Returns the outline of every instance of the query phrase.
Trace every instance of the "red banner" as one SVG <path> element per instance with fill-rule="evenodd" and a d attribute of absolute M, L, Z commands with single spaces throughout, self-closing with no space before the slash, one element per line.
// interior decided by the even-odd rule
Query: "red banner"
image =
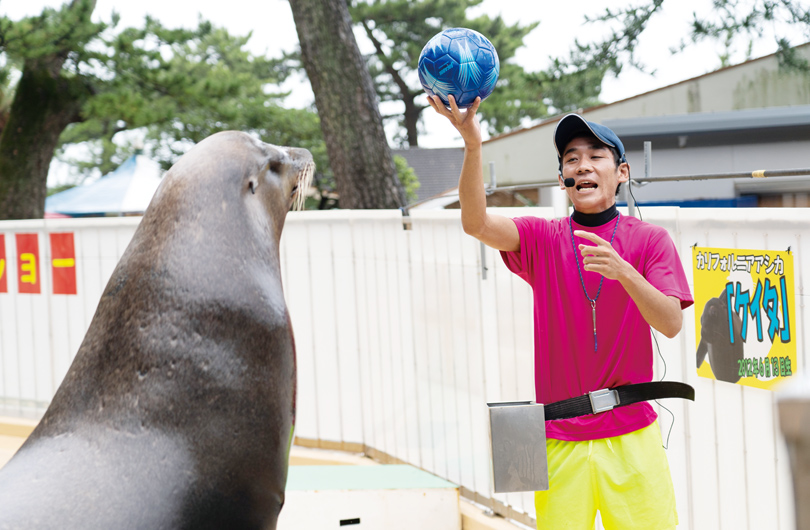
<path fill-rule="evenodd" d="M 18 282 L 18 292 L 26 294 L 40 294 L 39 255 L 38 238 L 38 234 L 15 234 L 16 239 Z"/>
<path fill-rule="evenodd" d="M 74 237 L 74 233 L 51 233 L 50 237 L 52 264 L 53 290 L 53 294 L 73 295 L 77 294 Z"/>
<path fill-rule="evenodd" d="M 8 291 L 6 259 L 5 238 L 5 234 L 0 234 L 0 293 L 7 293 Z"/>

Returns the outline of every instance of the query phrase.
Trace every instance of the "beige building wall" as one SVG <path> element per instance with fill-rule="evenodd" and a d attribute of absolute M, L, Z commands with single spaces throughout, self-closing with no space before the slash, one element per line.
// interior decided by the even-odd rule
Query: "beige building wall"
<path fill-rule="evenodd" d="M 702 112 L 719 112 L 745 109 L 810 104 L 810 76 L 799 73 L 779 71 L 777 58 L 773 54 L 765 57 L 729 67 L 653 91 L 613 103 L 587 109 L 581 113 L 587 120 L 599 123 L 606 119 L 629 118 L 673 115 Z M 484 180 L 489 181 L 489 162 L 494 162 L 498 186 L 505 186 L 553 181 L 557 179 L 557 159 L 552 140 L 554 129 L 560 117 L 555 117 L 532 127 L 500 135 L 483 143 Z M 810 60 L 810 43 L 797 48 L 801 55 Z"/>

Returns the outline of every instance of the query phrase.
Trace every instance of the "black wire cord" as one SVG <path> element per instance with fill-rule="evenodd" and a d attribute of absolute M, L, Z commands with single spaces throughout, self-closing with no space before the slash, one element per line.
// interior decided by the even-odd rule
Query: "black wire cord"
<path fill-rule="evenodd" d="M 671 422 L 666 439 L 666 442 L 663 447 L 666 451 L 668 448 L 670 438 L 674 425 L 675 421 L 675 417 L 674 413 L 662 404 L 657 400 L 655 401 L 658 405 L 669 413 L 672 417 Z M 667 371 L 667 365 L 665 359 L 662 354 L 656 336 L 655 332 L 651 328 L 652 336 L 655 342 L 656 348 L 658 354 L 661 359 L 664 366 L 664 370 L 660 380 L 663 381 L 666 375 Z"/>
<path fill-rule="evenodd" d="M 643 221 L 643 217 L 641 213 L 640 206 L 633 193 L 630 178 L 628 178 L 628 180 L 627 184 L 629 192 L 632 198 L 639 215 L 639 220 Z"/>
<path fill-rule="evenodd" d="M 671 421 L 666 438 L 666 442 L 663 446 L 665 450 L 668 450 L 669 443 L 671 434 L 674 427 L 675 420 L 675 416 L 673 412 L 657 400 L 655 401 L 658 405 L 669 413 L 671 417 Z M 664 366 L 664 370 L 660 380 L 664 381 L 667 371 L 667 366 L 666 361 L 661 352 L 659 343 L 658 343 L 656 335 L 653 329 L 651 327 L 651 333 L 655 343 L 657 352 Z M 641 211 L 640 206 L 634 195 L 629 180 L 628 183 L 628 189 L 633 200 L 638 213 L 639 219 L 643 221 L 643 217 Z"/>

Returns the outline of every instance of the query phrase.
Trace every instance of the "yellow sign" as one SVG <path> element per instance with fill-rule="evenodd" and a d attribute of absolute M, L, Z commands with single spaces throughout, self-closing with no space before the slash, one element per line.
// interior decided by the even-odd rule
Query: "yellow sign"
<path fill-rule="evenodd" d="M 796 373 L 797 361 L 793 256 L 790 252 L 693 247 L 696 333 L 696 361 L 698 374 L 704 377 L 765 389 L 771 389 Z"/>

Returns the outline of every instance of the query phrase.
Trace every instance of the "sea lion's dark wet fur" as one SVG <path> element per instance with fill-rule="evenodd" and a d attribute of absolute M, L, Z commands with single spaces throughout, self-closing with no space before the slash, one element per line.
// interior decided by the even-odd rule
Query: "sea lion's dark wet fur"
<path fill-rule="evenodd" d="M 312 165 L 309 152 L 266 145 L 243 133 L 225 132 L 206 139 L 186 154 L 167 174 L 107 286 L 77 356 L 40 424 L 11 461 L 0 472 L 0 529 L 77 529 L 274 528 L 284 497 L 289 445 L 294 417 L 295 367 L 293 338 L 282 290 L 278 252 L 281 229 L 299 180 L 311 177 Z"/>

